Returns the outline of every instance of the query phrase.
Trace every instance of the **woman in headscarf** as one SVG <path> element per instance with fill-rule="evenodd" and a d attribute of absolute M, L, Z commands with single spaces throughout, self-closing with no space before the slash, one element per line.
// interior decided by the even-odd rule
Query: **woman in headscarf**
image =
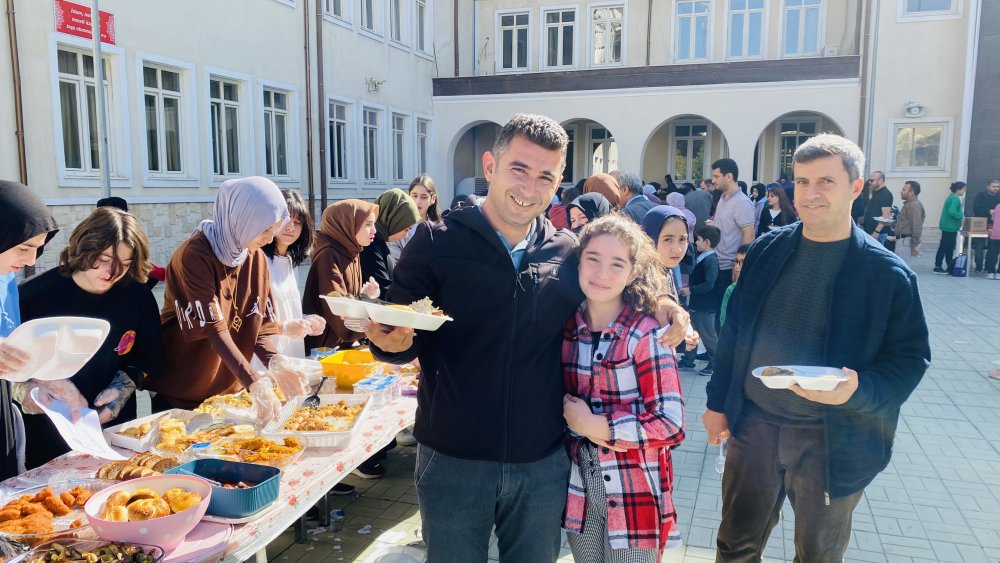
<path fill-rule="evenodd" d="M 588 223 L 596 219 L 612 212 L 612 207 L 605 196 L 598 192 L 592 192 L 583 195 L 572 201 L 568 206 L 568 210 L 571 230 L 577 233 Z"/>
<path fill-rule="evenodd" d="M 355 342 L 365 335 L 345 328 L 343 319 L 333 314 L 320 296 L 334 293 L 344 296 L 359 296 L 362 292 L 371 297 L 377 297 L 379 293 L 378 285 L 371 281 L 363 284 L 360 259 L 361 251 L 375 240 L 376 232 L 376 223 L 379 212 L 379 205 L 356 199 L 348 199 L 333 203 L 324 210 L 317 236 L 310 269 L 305 283 L 303 301 L 303 313 L 321 315 L 326 321 L 326 328 L 321 335 L 306 337 L 305 344 L 307 350 L 318 347 L 332 347 Z"/>
<path fill-rule="evenodd" d="M 106 427 L 134 420 L 137 414 L 134 393 L 147 376 L 157 377 L 162 367 L 162 345 L 160 319 L 156 301 L 146 283 L 150 268 L 148 239 L 135 217 L 114 207 L 98 207 L 75 228 L 59 257 L 59 267 L 51 269 L 25 282 L 21 288 L 21 312 L 23 321 L 49 317 L 69 316 L 105 319 L 110 325 L 109 335 L 91 359 L 65 383 L 75 387 L 82 400 L 82 406 L 95 409 L 101 424 Z M 48 416 L 44 415 L 29 393 L 39 382 L 14 383 L 13 393 L 22 410 L 27 434 L 32 437 L 26 446 L 26 468 L 37 467 L 71 450 Z"/>
<path fill-rule="evenodd" d="M 408 191 L 409 195 L 416 205 L 420 216 L 419 222 L 428 221 L 438 221 L 443 217 L 439 208 L 438 195 L 436 185 L 431 177 L 426 175 L 421 175 L 411 181 Z M 418 224 L 414 224 L 408 231 L 405 237 L 388 245 L 393 259 L 398 260 L 401 254 L 402 250 L 415 233 Z"/>
<path fill-rule="evenodd" d="M 44 203 L 25 185 L 8 181 L 0 181 L 0 379 L 16 373 L 28 365 L 31 359 L 25 352 L 4 343 L 4 339 L 11 334 L 20 323 L 19 295 L 15 275 L 20 269 L 34 265 L 44 246 L 58 231 L 56 223 L 49 213 Z M 15 476 L 23 469 L 23 457 L 19 460 L 19 450 L 23 451 L 25 434 L 20 412 L 13 407 L 10 383 L 4 380 L 0 382 L 0 462 L 0 480 Z M 58 382 L 52 382 L 58 384 L 50 389 L 49 395 L 60 394 Z"/>
<path fill-rule="evenodd" d="M 678 192 L 673 192 L 668 194 L 666 200 L 666 205 L 676 208 L 685 218 L 687 223 L 688 229 L 689 240 L 694 241 L 694 228 L 697 220 L 693 212 L 692 212 L 686 208 L 684 195 Z"/>
<path fill-rule="evenodd" d="M 599 173 L 589 177 L 584 184 L 583 194 L 595 192 L 602 194 L 610 204 L 613 209 L 620 209 L 623 205 L 621 189 L 619 182 L 612 175 L 604 173 Z"/>
<path fill-rule="evenodd" d="M 375 224 L 376 235 L 372 243 L 364 247 L 360 256 L 362 278 L 373 280 L 377 283 L 381 292 L 385 292 L 392 281 L 392 275 L 396 261 L 388 244 L 398 242 L 406 237 L 411 229 L 420 219 L 418 207 L 412 198 L 400 189 L 393 188 L 380 195 L 376 200 L 379 211 Z"/>
<path fill-rule="evenodd" d="M 263 246 L 270 243 L 290 216 L 282 193 L 271 180 L 261 177 L 248 177 L 224 181 L 216 197 L 213 219 L 202 221 L 194 232 L 174 253 L 167 268 L 167 281 L 161 318 L 165 355 L 161 377 L 151 378 L 148 387 L 157 394 L 154 398 L 154 411 L 169 408 L 192 408 L 214 395 L 233 393 L 244 387 L 249 390 L 262 421 L 277 417 L 280 404 L 274 389 L 275 382 L 287 397 L 305 393 L 307 380 L 304 376 L 288 370 L 270 370 L 270 377 L 259 377 L 250 364 L 254 353 L 267 365 L 277 353 L 270 337 L 280 330 L 274 317 L 270 294 L 270 275 Z"/>

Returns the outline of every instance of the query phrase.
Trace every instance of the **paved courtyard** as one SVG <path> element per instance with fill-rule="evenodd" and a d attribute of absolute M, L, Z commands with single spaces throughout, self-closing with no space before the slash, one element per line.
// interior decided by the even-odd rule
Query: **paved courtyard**
<path fill-rule="evenodd" d="M 928 253 L 916 262 L 926 315 L 930 326 L 933 363 L 916 392 L 904 406 L 891 466 L 869 486 L 854 515 L 854 531 L 846 561 L 1000 563 L 1000 444 L 995 435 L 1000 426 L 1000 380 L 990 379 L 989 370 L 1000 367 L 1000 332 L 1000 281 L 988 280 L 982 275 L 961 279 L 931 274 Z M 389 476 L 375 483 L 350 477 L 348 481 L 359 488 L 357 497 L 331 497 L 331 506 L 342 507 L 347 515 L 345 530 L 336 534 L 314 529 L 305 543 L 295 543 L 292 530 L 268 546 L 269 560 L 281 563 L 362 561 L 385 543 L 404 545 L 418 541 L 419 515 L 411 479 L 416 449 L 402 446 L 389 454 Z M 664 562 L 699 563 L 714 560 L 714 541 L 720 513 L 720 476 L 714 469 L 718 447 L 708 445 L 699 419 L 705 405 L 705 378 L 684 370 L 682 382 L 687 402 L 688 438 L 674 454 L 676 477 L 675 497 L 686 547 L 665 553 Z M 793 514 L 786 503 L 781 525 L 776 528 L 767 547 L 765 561 L 792 561 Z M 573 561 L 567 548 L 560 562 Z M 357 531 L 371 524 L 370 535 Z M 495 541 L 491 557 L 496 557 Z"/>

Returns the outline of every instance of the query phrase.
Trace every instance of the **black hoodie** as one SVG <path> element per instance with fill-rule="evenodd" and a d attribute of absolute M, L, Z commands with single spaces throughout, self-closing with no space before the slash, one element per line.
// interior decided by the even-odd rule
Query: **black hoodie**
<path fill-rule="evenodd" d="M 446 455 L 468 459 L 518 463 L 538 461 L 561 447 L 565 424 L 562 414 L 561 346 L 564 326 L 584 298 L 579 286 L 574 234 L 556 229 L 543 217 L 536 219 L 534 232 L 520 266 L 516 271 L 509 253 L 477 205 L 454 210 L 442 222 L 421 223 L 399 259 L 387 297 L 390 301 L 406 304 L 427 296 L 452 319 L 435 332 L 417 331 L 410 351 L 391 355 L 372 348 L 379 360 L 401 363 L 419 357 L 422 371 L 414 433 L 419 442 Z"/>

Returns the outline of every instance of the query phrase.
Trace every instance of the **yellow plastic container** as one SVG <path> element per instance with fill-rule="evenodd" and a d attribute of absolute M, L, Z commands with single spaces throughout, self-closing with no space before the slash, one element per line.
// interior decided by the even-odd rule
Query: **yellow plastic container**
<path fill-rule="evenodd" d="M 366 350 L 346 350 L 337 352 L 320 360 L 325 376 L 337 377 L 337 387 L 350 387 L 359 381 L 371 375 L 377 371 L 379 364 L 374 358 L 370 351 Z"/>

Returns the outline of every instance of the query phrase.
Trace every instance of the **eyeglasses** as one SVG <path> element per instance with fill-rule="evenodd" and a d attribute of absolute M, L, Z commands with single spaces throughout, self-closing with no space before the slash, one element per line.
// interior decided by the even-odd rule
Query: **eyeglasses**
<path fill-rule="evenodd" d="M 743 259 L 737 259 L 733 261 L 734 266 L 735 265 L 742 265 L 744 261 Z"/>

